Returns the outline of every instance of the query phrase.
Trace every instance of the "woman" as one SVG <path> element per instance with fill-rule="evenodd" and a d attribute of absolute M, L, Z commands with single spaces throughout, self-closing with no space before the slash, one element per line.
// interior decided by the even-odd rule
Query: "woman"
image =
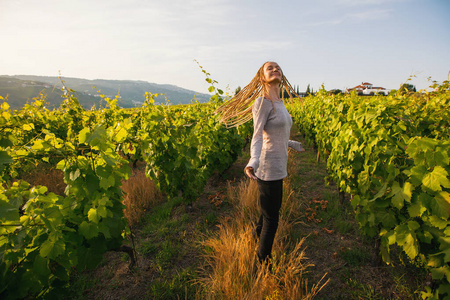
<path fill-rule="evenodd" d="M 259 242 L 257 255 L 260 262 L 266 261 L 270 258 L 274 239 L 277 230 L 282 199 L 283 187 L 283 180 L 287 175 L 288 146 L 297 151 L 304 151 L 300 143 L 289 140 L 290 131 L 292 124 L 292 120 L 279 94 L 282 88 L 292 97 L 293 89 L 283 74 L 278 64 L 274 62 L 266 62 L 258 71 L 253 80 L 232 99 L 217 110 L 222 114 L 221 121 L 230 126 L 236 126 L 244 123 L 253 117 L 254 129 L 251 145 L 251 158 L 244 170 L 245 174 L 250 178 L 257 181 L 259 193 L 259 200 L 261 215 L 256 227 L 256 234 L 259 238 Z"/>

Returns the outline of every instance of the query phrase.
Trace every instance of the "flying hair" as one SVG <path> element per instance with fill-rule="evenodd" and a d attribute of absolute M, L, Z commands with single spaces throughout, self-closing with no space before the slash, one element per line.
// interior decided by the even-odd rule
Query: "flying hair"
<path fill-rule="evenodd" d="M 255 100 L 259 97 L 263 97 L 269 93 L 264 76 L 264 66 L 269 62 L 265 62 L 259 69 L 254 77 L 249 84 L 242 89 L 233 97 L 218 108 L 214 113 L 220 116 L 219 121 L 223 123 L 229 128 L 236 127 L 245 123 L 252 119 L 252 108 Z M 285 90 L 288 94 L 290 99 L 292 100 L 293 96 L 299 97 L 294 90 L 282 71 L 281 70 L 282 75 L 280 85 L 283 96 Z"/>

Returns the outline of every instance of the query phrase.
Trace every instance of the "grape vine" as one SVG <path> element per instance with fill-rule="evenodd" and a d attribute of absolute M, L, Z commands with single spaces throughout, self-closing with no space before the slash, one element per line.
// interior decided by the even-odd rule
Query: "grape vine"
<path fill-rule="evenodd" d="M 370 236 L 379 237 L 381 244 L 380 250 L 384 262 L 391 263 L 390 250 L 396 244 L 413 261 L 420 264 L 431 272 L 433 278 L 439 282 L 439 288 L 433 291 L 429 288 L 421 293 L 424 298 L 450 297 L 450 219 L 450 182 L 449 178 L 450 138 L 450 97 L 449 82 L 445 81 L 440 85 L 433 86 L 433 92 L 408 94 L 400 93 L 387 96 L 363 97 L 355 94 L 345 95 L 329 95 L 323 89 L 314 97 L 307 97 L 301 102 L 293 104 L 288 107 L 295 122 L 307 140 L 316 144 L 320 153 L 327 158 L 327 166 L 330 179 L 337 183 L 340 190 L 352 195 L 352 204 L 356 212 L 356 218 L 363 232 Z"/>
<path fill-rule="evenodd" d="M 219 124 L 213 113 L 222 100 L 222 90 L 215 88 L 210 90 L 215 93 L 209 103 L 193 103 L 189 105 L 154 105 L 157 96 L 147 92 L 145 104 L 133 109 L 121 109 L 117 104 L 117 99 L 104 98 L 108 107 L 97 110 L 83 110 L 70 89 L 64 87 L 65 98 L 60 108 L 52 111 L 45 108 L 45 97 L 41 95 L 20 111 L 10 111 L 7 99 L 0 98 L 3 102 L 0 108 L 0 297 L 7 299 L 19 299 L 29 297 L 48 297 L 56 295 L 67 282 L 73 269 L 83 270 L 97 266 L 106 251 L 120 248 L 128 231 L 123 212 L 123 193 L 121 189 L 122 181 L 127 179 L 131 171 L 130 166 L 137 161 L 145 161 L 148 175 L 168 197 L 183 197 L 186 203 L 192 203 L 200 194 L 208 178 L 215 172 L 222 172 L 234 162 L 243 147 L 249 128 L 245 127 L 230 130 Z M 46 186 L 32 186 L 22 179 L 21 175 L 43 164 L 63 171 L 66 187 L 64 195 L 57 195 L 48 191 Z M 205 71 L 209 84 L 215 83 Z"/>

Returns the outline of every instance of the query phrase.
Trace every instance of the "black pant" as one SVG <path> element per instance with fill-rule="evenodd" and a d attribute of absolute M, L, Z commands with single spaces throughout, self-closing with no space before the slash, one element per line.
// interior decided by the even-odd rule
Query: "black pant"
<path fill-rule="evenodd" d="M 271 257 L 271 252 L 276 232 L 278 227 L 279 215 L 279 211 L 281 207 L 283 188 L 283 180 L 269 181 L 264 181 L 259 179 L 257 180 L 259 192 L 259 202 L 261 211 L 261 215 L 257 224 L 256 229 L 257 236 L 259 237 L 258 257 L 261 262 Z"/>

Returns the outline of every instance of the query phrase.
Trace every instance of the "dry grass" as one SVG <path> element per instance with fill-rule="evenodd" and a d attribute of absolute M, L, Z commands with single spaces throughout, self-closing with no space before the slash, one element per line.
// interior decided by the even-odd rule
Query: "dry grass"
<path fill-rule="evenodd" d="M 128 180 L 123 183 L 122 188 L 125 194 L 123 203 L 126 207 L 124 210 L 124 214 L 128 221 L 128 225 L 132 228 L 139 223 L 142 218 L 147 211 L 149 209 L 163 202 L 164 198 L 163 194 L 158 189 L 153 181 L 146 176 L 144 170 L 136 170 L 133 175 Z"/>
<path fill-rule="evenodd" d="M 53 168 L 48 165 L 44 164 L 40 164 L 39 166 L 34 169 L 30 172 L 22 175 L 22 179 L 29 183 L 33 186 L 46 186 L 49 192 L 51 192 L 61 196 L 63 196 L 65 192 L 66 185 L 64 181 L 64 175 L 63 171 Z"/>
<path fill-rule="evenodd" d="M 229 200 L 235 207 L 235 216 L 225 219 L 220 225 L 216 235 L 204 241 L 203 246 L 210 250 L 210 254 L 206 256 L 208 266 L 211 270 L 205 271 L 205 276 L 200 280 L 205 289 L 206 299 L 312 299 L 326 283 L 319 282 L 310 286 L 304 276 L 311 264 L 307 264 L 303 244 L 304 239 L 293 244 L 288 237 L 292 227 L 293 215 L 288 213 L 282 213 L 273 249 L 272 270 L 268 270 L 267 266 L 260 265 L 256 258 L 257 242 L 253 236 L 254 222 L 259 218 L 259 210 L 257 204 L 257 185 L 255 181 L 243 180 L 235 187 L 228 185 L 227 194 Z M 285 200 L 281 211 L 296 211 L 292 207 L 298 206 L 290 197 L 292 193 L 285 189 Z"/>

